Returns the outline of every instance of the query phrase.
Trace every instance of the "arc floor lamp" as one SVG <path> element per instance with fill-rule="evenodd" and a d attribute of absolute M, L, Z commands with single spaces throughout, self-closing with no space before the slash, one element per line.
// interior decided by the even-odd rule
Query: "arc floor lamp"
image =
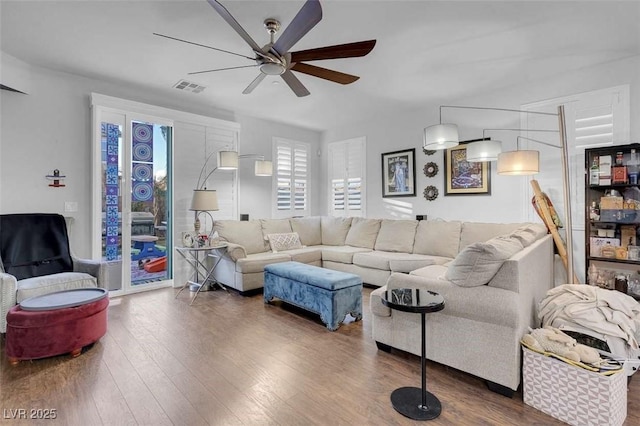
<path fill-rule="evenodd" d="M 439 124 L 433 125 L 424 129 L 424 140 L 423 145 L 425 150 L 442 150 L 454 147 L 459 144 L 458 128 L 456 124 L 442 122 L 442 109 L 447 108 L 500 111 L 552 116 L 556 116 L 558 120 L 559 146 L 533 139 L 520 136 L 517 140 L 524 139 L 561 149 L 564 209 L 566 230 L 565 234 L 566 244 L 565 256 L 563 257 L 564 244 L 559 236 L 554 235 L 554 240 L 567 270 L 568 283 L 574 283 L 572 231 L 568 155 L 568 148 L 566 138 L 566 126 L 564 109 L 563 105 L 558 106 L 557 113 L 552 113 L 502 108 L 467 106 L 441 105 L 439 112 Z M 516 151 L 502 152 L 497 155 L 498 167 L 498 174 L 505 175 L 530 175 L 538 172 L 539 152 L 530 150 L 519 150 L 517 145 Z M 498 148 L 497 141 L 485 140 L 483 130 L 483 140 L 466 145 L 476 161 L 491 161 L 494 157 Z M 537 183 L 534 179 L 532 183 L 537 198 L 540 193 L 539 186 L 536 191 Z M 535 131 L 535 129 L 517 129 L 517 131 Z M 484 156 L 486 160 L 477 160 Z M 538 206 L 543 201 L 539 199 Z"/>
<path fill-rule="evenodd" d="M 191 203 L 189 210 L 194 211 L 195 216 L 194 221 L 194 229 L 197 235 L 200 229 L 200 222 L 199 217 L 201 213 L 206 213 L 210 218 L 213 224 L 213 217 L 210 212 L 219 210 L 217 195 L 216 190 L 210 190 L 206 188 L 207 179 L 217 170 L 238 170 L 239 159 L 244 158 L 256 159 L 254 169 L 255 176 L 272 176 L 272 161 L 265 160 L 264 156 L 251 154 L 240 155 L 235 151 L 215 151 L 206 158 L 199 175 L 196 187 L 193 191 Z M 215 153 L 217 156 L 217 166 L 212 169 L 208 174 L 204 175 L 208 163 Z"/>

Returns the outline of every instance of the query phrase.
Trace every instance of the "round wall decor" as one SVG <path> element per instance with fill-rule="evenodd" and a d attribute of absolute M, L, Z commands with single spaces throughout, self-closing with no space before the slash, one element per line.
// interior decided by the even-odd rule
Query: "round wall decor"
<path fill-rule="evenodd" d="M 438 196 L 438 190 L 435 186 L 431 185 L 428 185 L 424 190 L 423 194 L 426 200 L 431 201 L 435 200 Z"/>
<path fill-rule="evenodd" d="M 433 162 L 426 163 L 423 170 L 426 177 L 432 177 L 436 176 L 438 172 L 438 168 L 437 164 Z"/>

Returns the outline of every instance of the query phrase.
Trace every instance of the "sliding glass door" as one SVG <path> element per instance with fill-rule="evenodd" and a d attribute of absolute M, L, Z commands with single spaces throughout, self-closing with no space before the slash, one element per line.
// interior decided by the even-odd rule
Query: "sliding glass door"
<path fill-rule="evenodd" d="M 109 290 L 115 294 L 132 292 L 169 285 L 172 278 L 172 268 L 171 173 L 171 149 L 173 137 L 172 123 L 160 119 L 133 114 L 101 110 L 95 118 L 99 124 L 99 136 L 100 151 L 93 161 L 99 161 L 100 179 L 99 215 L 100 221 L 99 235 L 94 235 L 94 251 L 99 250 L 99 258 L 110 262 Z"/>

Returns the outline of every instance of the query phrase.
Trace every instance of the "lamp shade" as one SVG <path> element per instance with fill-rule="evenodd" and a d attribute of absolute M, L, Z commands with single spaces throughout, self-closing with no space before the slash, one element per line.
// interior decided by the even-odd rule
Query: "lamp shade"
<path fill-rule="evenodd" d="M 272 163 L 271 161 L 263 160 L 256 160 L 255 163 L 255 175 L 258 176 L 272 176 Z"/>
<path fill-rule="evenodd" d="M 217 153 L 218 165 L 217 169 L 224 170 L 236 170 L 238 167 L 238 153 L 234 151 L 220 151 Z"/>
<path fill-rule="evenodd" d="M 456 124 L 439 124 L 437 125 L 430 126 L 424 129 L 424 141 L 423 145 L 426 150 L 439 150 L 446 149 L 457 146 L 459 142 L 458 130 Z"/>
<path fill-rule="evenodd" d="M 502 152 L 502 142 L 495 140 L 484 140 L 476 142 L 470 143 L 466 146 L 466 160 L 470 162 L 479 162 L 494 161 L 498 159 L 498 155 Z"/>
<path fill-rule="evenodd" d="M 539 151 L 531 150 L 519 150 L 517 151 L 513 151 L 503 152 L 498 155 L 497 168 L 497 174 L 502 175 L 531 175 L 539 173 Z"/>
<path fill-rule="evenodd" d="M 215 211 L 219 210 L 218 203 L 217 194 L 215 190 L 201 190 L 197 189 L 193 191 L 193 192 L 190 210 L 195 211 Z"/>

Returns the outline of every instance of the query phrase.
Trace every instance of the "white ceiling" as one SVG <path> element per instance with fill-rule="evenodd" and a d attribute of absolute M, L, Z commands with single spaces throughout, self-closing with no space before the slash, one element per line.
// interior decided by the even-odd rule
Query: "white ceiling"
<path fill-rule="evenodd" d="M 204 1 L 97 1 L 14 1 L 0 0 L 0 46 L 2 51 L 30 64 L 121 84 L 131 84 L 164 96 L 181 97 L 195 104 L 223 109 L 323 131 L 348 122 L 364 120 L 468 97 L 614 60 L 640 54 L 640 1 L 583 1 L 515 1 L 358 1 L 322 0 L 323 18 L 291 51 L 377 38 L 375 49 L 366 57 L 312 62 L 317 65 L 360 76 L 360 81 L 345 86 L 303 74 L 295 73 L 312 94 L 298 99 L 279 77 L 268 77 L 248 96 L 240 92 L 259 74 L 257 67 L 189 76 L 187 72 L 252 64 L 247 59 L 154 36 L 156 32 L 251 56 L 251 50 L 235 31 Z M 303 0 L 277 1 L 220 1 L 259 45 L 268 43 L 268 35 L 262 26 L 265 18 L 276 17 L 285 28 L 303 4 Z M 208 87 L 201 94 L 183 93 L 172 87 L 179 79 L 186 79 Z"/>

